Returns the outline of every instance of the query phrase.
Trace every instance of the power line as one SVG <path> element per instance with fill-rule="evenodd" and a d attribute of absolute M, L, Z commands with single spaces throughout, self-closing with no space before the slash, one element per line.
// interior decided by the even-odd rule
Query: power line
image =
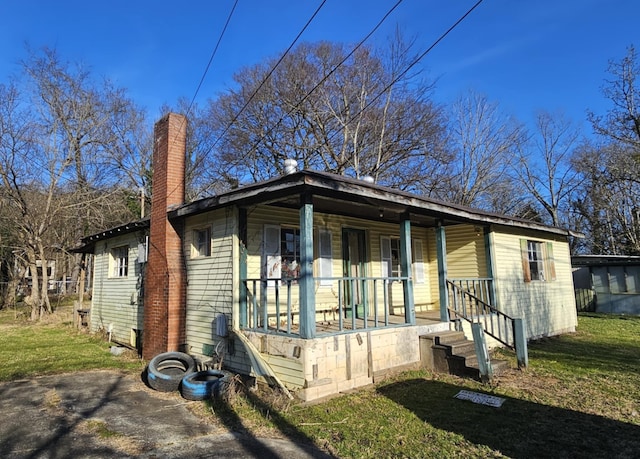
<path fill-rule="evenodd" d="M 237 120 L 242 113 L 271 76 L 279 65 L 290 51 L 306 29 L 317 15 L 326 2 L 326 0 L 323 0 L 316 10 L 289 46 L 276 63 L 271 69 L 245 103 L 222 133 L 210 148 L 207 153 L 211 151 L 217 144 L 220 139 L 222 139 L 231 127 Z"/>
<path fill-rule="evenodd" d="M 234 4 L 229 14 L 215 46 L 201 78 L 193 96 L 187 110 L 186 115 L 188 115 L 198 94 L 205 79 L 209 69 L 216 54 L 220 44 L 225 33 L 238 3 L 238 0 L 235 0 Z"/>
<path fill-rule="evenodd" d="M 309 91 L 307 93 L 294 107 L 281 117 L 279 119 L 269 130 L 256 141 L 250 149 L 250 152 L 254 151 L 261 142 L 278 126 L 284 121 L 285 117 L 289 116 L 293 111 L 299 108 L 302 103 L 334 73 L 341 66 L 372 36 L 394 10 L 401 4 L 403 0 L 398 0 L 396 3 L 383 17 L 365 37 L 354 47 L 350 53 L 346 56 Z"/>

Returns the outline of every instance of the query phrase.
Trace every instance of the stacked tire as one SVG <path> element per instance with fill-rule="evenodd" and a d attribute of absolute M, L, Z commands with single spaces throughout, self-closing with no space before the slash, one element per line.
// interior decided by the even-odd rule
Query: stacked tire
<path fill-rule="evenodd" d="M 167 352 L 156 355 L 149 363 L 147 369 L 147 380 L 150 387 L 161 392 L 170 392 L 178 390 L 185 375 L 195 372 L 196 368 L 196 364 L 195 359 L 186 353 L 178 352 Z"/>
<path fill-rule="evenodd" d="M 220 398 L 226 394 L 231 380 L 231 374 L 225 371 L 215 370 L 196 371 L 196 364 L 195 359 L 186 353 L 176 352 L 167 352 L 155 356 L 149 363 L 147 369 L 147 381 L 150 387 L 158 391 L 167 392 L 179 390 L 183 398 L 187 400 L 198 401 L 214 398 Z"/>

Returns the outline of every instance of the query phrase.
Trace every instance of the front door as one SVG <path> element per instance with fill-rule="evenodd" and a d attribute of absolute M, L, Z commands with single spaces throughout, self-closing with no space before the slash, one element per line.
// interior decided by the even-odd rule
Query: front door
<path fill-rule="evenodd" d="M 366 258 L 365 231 L 356 229 L 345 228 L 342 235 L 343 249 L 343 276 L 348 279 L 345 283 L 344 297 L 345 310 L 349 317 L 355 308 L 356 313 L 356 317 L 361 318 L 364 316 L 364 305 L 366 301 Z"/>

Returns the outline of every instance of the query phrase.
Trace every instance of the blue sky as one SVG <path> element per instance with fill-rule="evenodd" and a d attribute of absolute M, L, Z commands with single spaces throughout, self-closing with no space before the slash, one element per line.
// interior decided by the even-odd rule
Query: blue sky
<path fill-rule="evenodd" d="M 429 77 L 438 79 L 434 97 L 438 102 L 447 103 L 469 88 L 481 93 L 524 122 L 530 122 L 537 110 L 560 111 L 590 131 L 584 117 L 587 108 L 602 114 L 610 107 L 599 91 L 605 79 L 608 61 L 622 58 L 630 44 L 640 45 L 639 27 L 640 3 L 636 0 L 486 0 L 419 63 Z M 22 0 L 5 3 L 0 19 L 0 83 L 17 70 L 16 63 L 26 55 L 24 45 L 54 47 L 65 60 L 85 62 L 98 75 L 106 76 L 128 90 L 131 97 L 147 109 L 151 120 L 155 120 L 163 103 L 172 105 L 181 95 L 189 99 L 193 96 L 234 2 L 230 0 L 178 2 L 138 0 L 114 0 L 110 2 Z M 276 55 L 287 48 L 320 4 L 320 0 L 240 0 L 197 98 L 200 103 L 233 85 L 232 74 L 240 69 Z M 416 51 L 422 52 L 474 4 L 476 0 L 404 0 L 371 39 L 371 45 L 383 46 L 396 27 L 416 40 Z M 368 33 L 394 4 L 396 0 L 328 0 L 302 37 L 301 41 L 327 40 L 356 43 Z"/>

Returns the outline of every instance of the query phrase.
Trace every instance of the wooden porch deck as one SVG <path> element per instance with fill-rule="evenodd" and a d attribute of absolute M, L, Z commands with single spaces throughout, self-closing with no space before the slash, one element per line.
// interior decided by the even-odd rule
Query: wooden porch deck
<path fill-rule="evenodd" d="M 322 335 L 327 334 L 334 334 L 346 331 L 357 330 L 367 330 L 378 329 L 390 326 L 394 326 L 405 325 L 405 319 L 404 315 L 388 315 L 388 323 L 385 323 L 385 316 L 378 316 L 377 324 L 373 316 L 368 317 L 365 324 L 365 319 L 356 318 L 355 320 L 350 317 L 343 318 L 341 324 L 338 317 L 325 317 L 325 319 L 316 322 L 316 334 Z M 440 311 L 436 310 L 428 311 L 416 312 L 416 325 L 421 326 L 425 326 L 441 324 L 440 317 Z M 286 332 L 286 325 L 283 327 L 269 326 L 268 332 Z M 291 325 L 291 334 L 299 334 L 299 324 L 295 321 Z"/>

